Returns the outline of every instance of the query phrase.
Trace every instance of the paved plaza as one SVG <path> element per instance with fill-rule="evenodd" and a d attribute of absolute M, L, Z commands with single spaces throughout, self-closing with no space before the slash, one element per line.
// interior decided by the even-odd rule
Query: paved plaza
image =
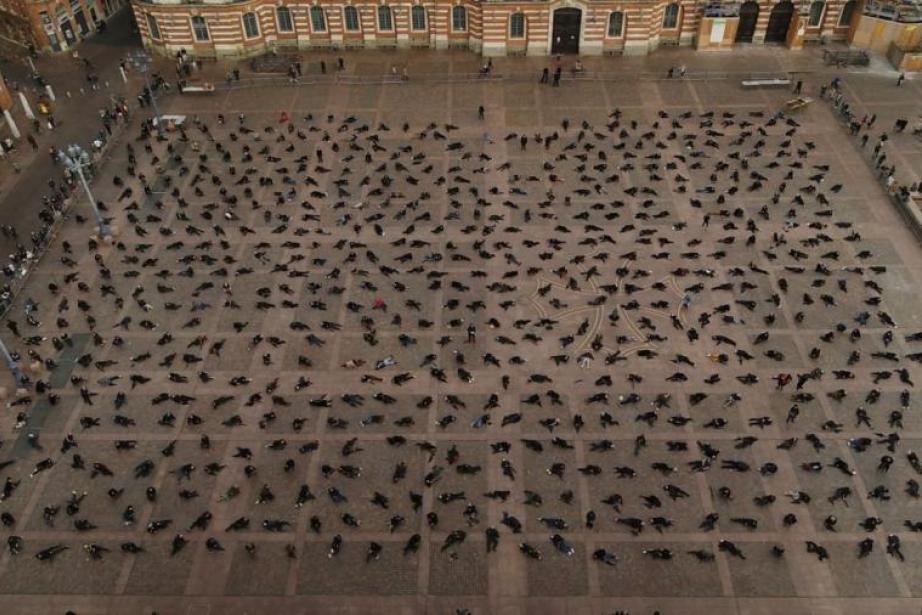
<path fill-rule="evenodd" d="M 825 100 L 777 118 L 789 91 L 740 89 L 738 79 L 676 80 L 631 78 L 624 59 L 625 79 L 565 81 L 559 89 L 526 80 L 281 87 L 162 99 L 162 112 L 186 115 L 186 132 L 139 140 L 140 116 L 98 176 L 94 189 L 118 231 L 113 245 L 87 243 L 94 229 L 86 201 L 78 203 L 9 315 L 3 338 L 29 362 L 50 366 L 30 373 L 52 389 L 17 399 L 0 421 L 0 461 L 14 485 L 0 504 L 2 539 L 21 538 L 21 553 L 0 556 L 0 599 L 5 613 L 457 613 L 778 613 L 918 613 L 922 608 L 922 548 L 918 483 L 922 469 L 909 453 L 922 447 L 922 397 L 913 389 L 922 372 L 909 356 L 922 351 L 919 302 L 922 255 L 862 153 Z M 841 75 L 858 114 L 877 113 L 876 134 L 917 113 L 921 84 L 867 72 Z M 810 97 L 831 78 L 809 59 L 765 48 L 739 57 L 695 56 L 724 70 L 786 71 L 799 61 Z M 469 72 L 477 56 L 447 53 L 416 56 L 416 73 Z M 922 169 L 922 142 L 907 133 L 891 136 L 903 182 Z M 382 73 L 380 56 L 350 55 L 350 72 Z M 44 562 L 35 555 L 58 544 L 68 548 Z M 498 545 L 488 553 L 488 527 L 499 531 Z M 871 538 L 874 548 L 859 559 L 859 542 Z M 78 445 L 61 452 L 67 433 Z M 793 376 L 781 391 L 774 377 Z"/>

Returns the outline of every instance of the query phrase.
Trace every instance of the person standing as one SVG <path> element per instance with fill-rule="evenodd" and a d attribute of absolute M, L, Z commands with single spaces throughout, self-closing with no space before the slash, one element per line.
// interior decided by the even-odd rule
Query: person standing
<path fill-rule="evenodd" d="M 800 96 L 802 92 L 803 85 L 803 81 L 799 79 L 796 83 L 793 93 L 798 96 Z"/>
<path fill-rule="evenodd" d="M 485 118 L 485 109 L 483 105 L 478 106 L 478 116 L 480 120 L 484 120 Z"/>
<path fill-rule="evenodd" d="M 905 79 L 905 74 L 902 72 L 900 72 L 897 79 L 896 84 L 897 87 L 901 87 L 902 84 Z"/>
<path fill-rule="evenodd" d="M 539 83 L 543 84 L 547 84 L 549 81 L 549 69 L 548 67 L 544 67 L 542 71 L 542 74 Z"/>
<path fill-rule="evenodd" d="M 558 65 L 555 69 L 553 83 L 553 87 L 559 87 L 560 80 L 562 72 L 562 67 Z"/>

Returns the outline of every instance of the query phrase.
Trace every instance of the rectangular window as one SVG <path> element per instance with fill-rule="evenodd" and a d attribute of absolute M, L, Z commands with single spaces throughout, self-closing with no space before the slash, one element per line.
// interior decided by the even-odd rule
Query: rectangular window
<path fill-rule="evenodd" d="M 193 31 L 195 40 L 199 42 L 205 42 L 209 41 L 209 32 L 205 18 L 201 16 L 193 16 L 192 21 Z"/>
<path fill-rule="evenodd" d="M 815 1 L 811 4 L 809 13 L 808 26 L 811 27 L 816 27 L 820 25 L 824 13 L 825 3 L 821 1 Z"/>
<path fill-rule="evenodd" d="M 453 31 L 460 32 L 466 30 L 466 11 L 463 7 L 457 6 L 452 9 L 452 27 Z"/>
<path fill-rule="evenodd" d="M 379 30 L 384 31 L 389 31 L 393 29 L 393 25 L 392 14 L 390 8 L 386 6 L 382 6 L 378 8 L 378 14 Z"/>
<path fill-rule="evenodd" d="M 358 10 L 352 6 L 348 6 L 344 8 L 344 15 L 345 31 L 355 32 L 360 30 L 360 24 Z"/>
<path fill-rule="evenodd" d="M 277 16 L 278 28 L 280 32 L 292 32 L 294 29 L 291 13 L 289 8 L 284 6 L 277 9 Z"/>
<path fill-rule="evenodd" d="M 246 38 L 254 38 L 259 36 L 259 29 L 255 13 L 250 12 L 243 15 L 243 24 Z"/>
<path fill-rule="evenodd" d="M 322 8 L 318 6 L 313 6 L 310 11 L 312 30 L 314 32 L 326 32 L 325 16 Z"/>
<path fill-rule="evenodd" d="M 522 39 L 525 35 L 525 16 L 521 13 L 516 13 L 511 16 L 510 23 L 510 38 L 515 39 Z"/>
<path fill-rule="evenodd" d="M 609 19 L 608 36 L 616 38 L 622 36 L 623 30 L 623 20 L 624 14 L 621 12 L 612 12 Z"/>
<path fill-rule="evenodd" d="M 664 14 L 662 29 L 670 30 L 677 28 L 679 15 L 679 6 L 676 2 L 671 4 L 667 5 Z"/>
<path fill-rule="evenodd" d="M 159 40 L 161 39 L 161 35 L 157 21 L 154 15 L 150 14 L 147 14 L 147 22 L 150 36 L 152 39 Z"/>
<path fill-rule="evenodd" d="M 848 26 L 850 25 L 856 4 L 855 0 L 850 0 L 846 2 L 841 11 L 838 24 L 839 27 Z"/>
<path fill-rule="evenodd" d="M 426 29 L 425 9 L 421 6 L 417 5 L 411 9 L 411 28 L 415 31 L 422 31 Z"/>

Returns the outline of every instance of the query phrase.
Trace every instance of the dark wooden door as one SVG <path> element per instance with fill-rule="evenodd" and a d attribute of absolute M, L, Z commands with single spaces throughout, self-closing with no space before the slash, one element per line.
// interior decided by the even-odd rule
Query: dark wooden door
<path fill-rule="evenodd" d="M 753 1 L 749 1 L 742 4 L 739 15 L 739 22 L 735 42 L 742 43 L 751 43 L 755 32 L 759 14 L 759 7 L 757 3 Z"/>
<path fill-rule="evenodd" d="M 581 22 L 581 10 L 576 8 L 564 8 L 555 10 L 553 20 L 552 43 L 551 53 L 556 54 L 579 54 L 579 49 L 580 30 Z"/>
<path fill-rule="evenodd" d="M 790 2 L 786 1 L 778 4 L 772 9 L 766 32 L 765 43 L 782 43 L 786 41 L 788 30 L 794 11 L 794 5 Z"/>

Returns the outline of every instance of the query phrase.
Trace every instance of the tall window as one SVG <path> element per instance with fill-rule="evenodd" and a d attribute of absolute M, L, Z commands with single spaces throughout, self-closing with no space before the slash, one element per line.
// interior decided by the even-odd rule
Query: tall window
<path fill-rule="evenodd" d="M 610 13 L 608 24 L 608 36 L 614 38 L 619 38 L 623 36 L 624 32 L 624 13 L 619 11 Z"/>
<path fill-rule="evenodd" d="M 666 6 L 664 14 L 662 26 L 663 29 L 676 29 L 678 26 L 678 21 L 680 9 L 678 3 L 672 3 Z"/>
<path fill-rule="evenodd" d="M 276 11 L 278 30 L 281 32 L 291 32 L 294 30 L 292 16 L 290 10 L 287 6 L 279 6 Z"/>
<path fill-rule="evenodd" d="M 810 8 L 808 22 L 808 26 L 813 27 L 819 26 L 823 17 L 825 3 L 821 0 L 816 0 L 810 4 Z"/>
<path fill-rule="evenodd" d="M 466 31 L 466 9 L 462 6 L 454 6 L 452 10 L 452 31 Z"/>
<path fill-rule="evenodd" d="M 378 28 L 382 31 L 389 31 L 393 29 L 393 21 L 391 9 L 387 5 L 378 6 Z"/>
<path fill-rule="evenodd" d="M 848 26 L 850 25 L 856 4 L 855 0 L 850 0 L 843 5 L 838 22 L 838 26 Z"/>
<path fill-rule="evenodd" d="M 344 17 L 345 30 L 352 32 L 358 31 L 360 28 L 359 14 L 357 9 L 353 6 L 347 6 L 343 9 Z"/>
<path fill-rule="evenodd" d="M 192 16 L 191 21 L 195 40 L 201 42 L 207 42 L 209 39 L 209 30 L 205 18 L 197 15 L 198 16 Z"/>
<path fill-rule="evenodd" d="M 420 5 L 414 5 L 411 9 L 411 28 L 415 31 L 421 31 L 426 30 L 426 12 L 424 7 Z"/>
<path fill-rule="evenodd" d="M 511 39 L 521 39 L 525 37 L 525 31 L 526 23 L 524 14 L 520 12 L 511 15 L 510 20 L 510 28 L 509 35 Z"/>
<path fill-rule="evenodd" d="M 149 33 L 151 38 L 159 40 L 161 37 L 160 29 L 155 16 L 151 14 L 147 14 L 147 21 Z"/>
<path fill-rule="evenodd" d="M 310 10 L 311 24 L 313 32 L 325 32 L 326 30 L 325 14 L 322 8 L 318 6 L 313 6 Z"/>
<path fill-rule="evenodd" d="M 246 38 L 253 38 L 259 36 L 259 27 L 255 13 L 251 12 L 243 14 L 243 24 Z"/>

